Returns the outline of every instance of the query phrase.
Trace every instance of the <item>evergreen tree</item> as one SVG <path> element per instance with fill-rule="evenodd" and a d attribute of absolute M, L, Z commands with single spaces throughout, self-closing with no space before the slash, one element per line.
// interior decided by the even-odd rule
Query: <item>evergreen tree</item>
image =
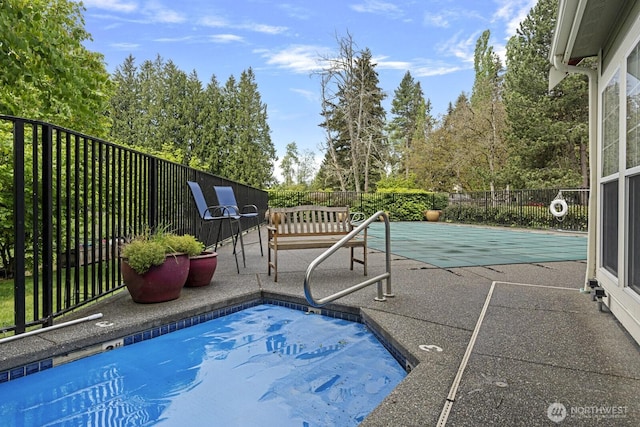
<path fill-rule="evenodd" d="M 253 71 L 249 69 L 243 72 L 239 81 L 230 76 L 224 87 L 220 87 L 214 75 L 204 90 L 195 70 L 188 75 L 182 71 L 171 61 L 166 62 L 158 55 L 154 61 L 145 61 L 137 70 L 131 55 L 116 71 L 114 79 L 117 83 L 118 91 L 112 101 L 112 137 L 118 141 L 170 160 L 195 167 L 257 187 L 267 186 L 273 182 L 273 163 L 275 159 L 275 150 L 270 138 L 266 106 L 262 103 Z"/>
<path fill-rule="evenodd" d="M 239 174 L 237 179 L 249 185 L 257 187 L 269 186 L 273 182 L 273 164 L 276 159 L 276 153 L 270 135 L 270 129 L 268 123 L 267 107 L 262 102 L 252 68 L 250 68 L 241 74 L 238 89 L 239 106 L 238 117 L 238 146 L 236 150 Z"/>
<path fill-rule="evenodd" d="M 389 125 L 389 136 L 394 154 L 393 165 L 395 170 L 403 173 L 407 180 L 410 175 L 410 159 L 413 148 L 413 141 L 415 137 L 425 137 L 433 123 L 433 119 L 430 113 L 430 101 L 425 101 L 420 82 L 415 82 L 408 70 L 404 76 L 399 86 L 395 91 L 392 103 L 391 112 L 394 116 Z"/>
<path fill-rule="evenodd" d="M 549 55 L 557 8 L 557 0 L 540 0 L 521 24 L 516 35 L 509 40 L 507 47 L 507 67 L 504 98 L 509 131 L 510 155 L 508 169 L 510 181 L 516 187 L 541 187 L 586 185 L 588 178 L 585 152 L 588 144 L 588 83 L 583 75 L 569 75 L 552 93 L 548 92 Z"/>
<path fill-rule="evenodd" d="M 187 75 L 182 71 L 170 60 L 164 63 L 159 71 L 160 75 L 160 80 L 158 85 L 157 99 L 159 103 L 158 108 L 156 132 L 157 144 L 161 147 L 171 147 L 175 152 L 180 154 L 179 162 L 183 162 L 188 149 L 185 132 L 189 117 L 188 111 L 193 108 L 197 113 L 197 99 L 193 100 L 195 104 L 190 104 L 187 98 Z"/>
<path fill-rule="evenodd" d="M 138 81 L 137 85 L 139 89 L 139 103 L 140 109 L 136 121 L 137 132 L 135 132 L 136 140 L 132 142 L 132 146 L 154 153 L 161 153 L 162 145 L 162 136 L 159 130 L 159 125 L 162 120 L 162 101 L 164 89 L 164 80 L 163 75 L 164 61 L 158 54 L 155 61 L 145 60 L 140 67 L 137 77 Z"/>
<path fill-rule="evenodd" d="M 321 169 L 321 178 L 328 184 L 341 190 L 370 191 L 373 182 L 377 182 L 384 174 L 385 163 L 388 158 L 388 149 L 384 132 L 385 113 L 381 103 L 385 95 L 378 85 L 379 81 L 370 50 L 357 51 L 351 35 L 339 40 L 339 53 L 337 57 L 325 59 L 328 67 L 321 71 L 323 103 L 322 115 L 325 121 L 321 125 L 327 132 L 327 150 Z"/>
<path fill-rule="evenodd" d="M 134 57 L 130 54 L 122 64 L 117 67 L 112 77 L 115 87 L 114 93 L 110 100 L 110 114 L 111 124 L 110 135 L 111 139 L 118 142 L 132 145 L 137 139 L 137 130 L 136 121 L 140 114 L 139 94 L 140 90 L 137 75 L 137 70 Z"/>
<path fill-rule="evenodd" d="M 224 129 L 222 121 L 223 111 L 223 97 L 222 90 L 214 74 L 204 91 L 202 99 L 202 108 L 198 116 L 198 121 L 201 127 L 201 140 L 192 147 L 193 154 L 190 160 L 190 165 L 194 167 L 199 166 L 203 169 L 212 173 L 219 173 L 222 167 L 224 157 L 222 148 L 223 134 Z"/>
<path fill-rule="evenodd" d="M 203 145 L 204 138 L 203 129 L 203 124 L 200 120 L 204 108 L 205 98 L 205 94 L 201 83 L 195 70 L 187 77 L 185 89 L 185 96 L 180 100 L 182 115 L 182 136 L 184 140 L 185 153 L 181 163 L 197 166 L 199 162 L 193 162 L 195 148 Z"/>

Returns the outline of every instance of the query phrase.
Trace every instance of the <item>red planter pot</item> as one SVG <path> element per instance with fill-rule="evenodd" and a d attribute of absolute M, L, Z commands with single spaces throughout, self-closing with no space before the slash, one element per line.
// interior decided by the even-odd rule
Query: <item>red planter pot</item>
<path fill-rule="evenodd" d="M 205 251 L 199 255 L 190 258 L 190 267 L 189 272 L 185 286 L 190 287 L 200 287 L 209 285 L 211 281 L 217 266 L 217 252 L 209 252 Z"/>
<path fill-rule="evenodd" d="M 142 275 L 135 272 L 128 264 L 125 259 L 122 259 L 121 268 L 123 280 L 134 302 L 139 303 L 155 303 L 168 301 L 176 299 L 180 296 L 180 293 L 185 284 L 190 268 L 190 260 L 187 254 L 174 254 L 168 256 L 163 264 L 158 266 L 154 266 L 148 271 Z"/>

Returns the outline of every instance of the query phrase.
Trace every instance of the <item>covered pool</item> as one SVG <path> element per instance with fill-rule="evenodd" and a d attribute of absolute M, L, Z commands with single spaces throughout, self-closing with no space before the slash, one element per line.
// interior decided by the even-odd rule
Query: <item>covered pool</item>
<path fill-rule="evenodd" d="M 502 228 L 426 222 L 392 222 L 391 227 L 392 238 L 391 253 L 442 268 L 512 264 L 520 264 L 562 261 L 576 261 L 586 259 L 587 243 L 586 234 L 569 233 Z M 384 226 L 380 223 L 373 223 L 369 231 L 369 247 L 384 251 Z"/>

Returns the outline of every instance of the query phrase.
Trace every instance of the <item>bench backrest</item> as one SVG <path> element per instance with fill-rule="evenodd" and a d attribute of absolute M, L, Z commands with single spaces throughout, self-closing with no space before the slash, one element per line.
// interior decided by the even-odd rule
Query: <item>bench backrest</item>
<path fill-rule="evenodd" d="M 275 229 L 277 234 L 284 235 L 297 235 L 344 234 L 348 233 L 352 229 L 349 218 L 349 207 L 302 206 L 282 208 L 269 208 L 269 225 Z"/>

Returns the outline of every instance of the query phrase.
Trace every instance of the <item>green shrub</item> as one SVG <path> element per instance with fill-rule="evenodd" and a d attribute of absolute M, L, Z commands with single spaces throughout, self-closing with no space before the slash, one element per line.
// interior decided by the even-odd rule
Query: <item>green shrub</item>
<path fill-rule="evenodd" d="M 167 234 L 164 239 L 164 243 L 168 249 L 172 252 L 179 253 L 186 253 L 190 256 L 194 256 L 198 255 L 202 252 L 204 248 L 204 244 L 198 241 L 194 236 L 190 235 L 183 235 Z"/>
<path fill-rule="evenodd" d="M 122 251 L 122 255 L 131 268 L 139 274 L 143 274 L 149 270 L 152 266 L 160 265 L 165 261 L 166 255 L 166 246 L 160 241 L 141 240 L 133 240 L 124 247 Z"/>
<path fill-rule="evenodd" d="M 127 262 L 131 268 L 139 274 L 144 274 L 153 266 L 161 265 L 165 260 L 166 256 L 173 253 L 185 253 L 192 257 L 200 254 L 205 246 L 193 236 L 189 235 L 177 235 L 172 233 L 168 233 L 163 230 L 157 230 L 152 233 L 146 233 L 136 237 L 124 246 L 122 252 L 122 256 Z"/>
<path fill-rule="evenodd" d="M 392 187 L 394 188 L 385 188 L 375 193 L 337 192 L 303 192 L 269 191 L 269 207 L 291 207 L 309 204 L 327 206 L 349 206 L 351 211 L 363 212 L 367 218 L 379 211 L 385 211 L 393 221 L 419 221 L 424 219 L 424 211 L 431 209 L 443 210 L 448 205 L 448 193 L 433 193 L 422 190 Z"/>

